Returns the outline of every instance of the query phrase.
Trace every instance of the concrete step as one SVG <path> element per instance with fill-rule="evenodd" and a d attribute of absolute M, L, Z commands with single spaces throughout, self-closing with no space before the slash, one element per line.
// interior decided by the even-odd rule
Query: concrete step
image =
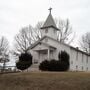
<path fill-rule="evenodd" d="M 32 64 L 30 68 L 28 68 L 28 71 L 39 71 L 39 64 Z"/>

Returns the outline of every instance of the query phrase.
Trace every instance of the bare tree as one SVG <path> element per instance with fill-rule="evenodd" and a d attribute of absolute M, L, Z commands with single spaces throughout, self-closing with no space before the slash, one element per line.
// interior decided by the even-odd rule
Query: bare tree
<path fill-rule="evenodd" d="M 38 40 L 42 37 L 40 28 L 42 27 L 43 23 L 43 21 L 40 22 L 39 21 L 34 29 L 31 25 L 30 27 L 30 25 L 21 29 L 19 33 L 15 36 L 15 40 L 16 44 L 15 42 L 15 48 L 16 50 L 15 51 L 22 53 L 23 52 L 27 52 L 28 51 L 28 47 L 30 47 L 34 42 Z M 66 43 L 67 42 L 69 44 L 73 41 L 74 37 L 74 35 L 72 31 L 72 26 L 71 28 L 68 18 L 66 21 L 57 19 L 58 20 L 55 20 L 57 25 L 60 30 L 58 32 L 58 40 L 61 42 L 65 42 Z"/>
<path fill-rule="evenodd" d="M 87 34 L 82 35 L 80 42 L 80 45 L 84 52 L 85 51 L 89 53 L 90 53 L 90 32 L 85 33 Z"/>
<path fill-rule="evenodd" d="M 6 61 L 7 63 L 9 60 L 9 44 L 8 40 L 4 37 L 1 37 L 0 42 L 0 62 L 3 63 L 3 67 L 2 72 L 5 68 Z"/>
<path fill-rule="evenodd" d="M 63 42 L 69 44 L 71 44 L 73 42 L 75 35 L 75 34 L 72 30 L 72 28 L 70 24 L 68 18 L 67 20 L 63 20 L 59 19 L 56 18 L 55 21 L 57 28 L 58 26 L 59 31 L 57 32 L 58 40 L 58 41 Z M 40 29 L 42 26 L 43 24 L 43 20 L 42 22 L 38 22 L 38 25 L 37 23 L 35 30 L 37 31 L 37 35 L 40 39 L 42 36 L 40 30 Z"/>
<path fill-rule="evenodd" d="M 0 42 L 0 53 L 1 57 L 3 55 L 8 55 L 9 51 L 9 44 L 8 40 L 4 37 L 1 37 Z"/>
<path fill-rule="evenodd" d="M 36 36 L 39 40 L 42 36 L 41 31 L 40 29 L 44 23 L 43 21 L 39 22 L 38 22 L 35 27 L 34 29 L 35 31 Z"/>
<path fill-rule="evenodd" d="M 29 26 L 22 28 L 19 32 L 15 37 L 15 42 L 14 46 L 15 48 L 15 52 L 14 53 L 18 54 L 19 53 L 23 53 L 27 52 L 29 47 L 36 41 L 38 40 L 37 35 L 34 28 L 33 27 L 29 25 Z"/>
<path fill-rule="evenodd" d="M 68 18 L 65 22 L 65 20 L 58 19 L 55 19 L 56 24 L 59 29 L 58 34 L 57 32 L 58 38 L 59 41 L 64 43 L 71 44 L 73 42 L 75 35 L 75 34 L 72 30 L 72 28 L 70 24 Z"/>

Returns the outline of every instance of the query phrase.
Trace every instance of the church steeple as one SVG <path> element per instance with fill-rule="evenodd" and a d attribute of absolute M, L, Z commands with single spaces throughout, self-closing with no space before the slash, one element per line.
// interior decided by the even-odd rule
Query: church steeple
<path fill-rule="evenodd" d="M 52 16 L 51 12 L 52 8 L 47 9 L 50 11 L 48 16 L 45 22 L 41 28 L 41 32 L 42 36 L 48 36 L 52 38 L 57 40 L 57 30 L 59 30 L 56 26 L 56 25 Z"/>
<path fill-rule="evenodd" d="M 52 8 L 47 9 L 50 11 L 50 12 L 44 24 L 41 28 L 42 29 L 50 27 L 56 28 L 54 29 L 58 30 L 58 28 L 57 28 L 53 18 L 51 12 Z"/>

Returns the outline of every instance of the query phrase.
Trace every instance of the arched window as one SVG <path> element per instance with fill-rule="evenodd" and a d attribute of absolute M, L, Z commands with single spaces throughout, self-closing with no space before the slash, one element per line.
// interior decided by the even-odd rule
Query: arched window
<path fill-rule="evenodd" d="M 86 62 L 88 63 L 88 55 L 87 58 Z"/>
<path fill-rule="evenodd" d="M 56 34 L 56 30 L 54 28 L 54 34 Z"/>
<path fill-rule="evenodd" d="M 83 60 L 84 56 L 82 52 L 82 54 L 82 62 L 83 64 Z"/>
<path fill-rule="evenodd" d="M 76 57 L 76 61 L 78 61 L 78 52 L 77 50 Z"/>
<path fill-rule="evenodd" d="M 48 33 L 48 28 L 46 28 L 45 33 Z"/>

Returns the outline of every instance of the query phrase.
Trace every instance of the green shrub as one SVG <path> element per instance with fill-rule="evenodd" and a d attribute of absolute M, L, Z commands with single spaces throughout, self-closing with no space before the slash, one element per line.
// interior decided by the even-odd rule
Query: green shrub
<path fill-rule="evenodd" d="M 49 61 L 48 60 L 44 60 L 44 61 L 40 63 L 39 68 L 40 70 L 47 71 L 49 70 Z"/>
<path fill-rule="evenodd" d="M 59 52 L 58 56 L 58 60 L 61 61 L 61 53 Z"/>
<path fill-rule="evenodd" d="M 69 67 L 68 63 L 67 63 L 63 61 L 60 63 L 60 71 L 66 71 L 70 68 Z"/>
<path fill-rule="evenodd" d="M 65 51 L 61 51 L 61 61 L 63 61 L 69 63 L 69 54 Z"/>
<path fill-rule="evenodd" d="M 24 70 L 30 67 L 32 63 L 32 55 L 28 53 L 23 53 L 19 56 L 19 60 L 16 64 L 17 69 Z"/>
<path fill-rule="evenodd" d="M 68 53 L 65 51 L 61 51 L 61 59 L 62 69 L 63 71 L 67 71 L 68 70 L 70 65 L 69 62 L 69 58 L 70 58 Z"/>
<path fill-rule="evenodd" d="M 67 52 L 63 51 L 60 51 L 62 52 L 58 54 L 58 59 L 60 60 L 51 59 L 53 60 L 48 61 L 46 60 L 41 63 L 40 64 L 39 69 L 45 71 L 67 71 L 69 68 L 69 54 Z"/>
<path fill-rule="evenodd" d="M 58 61 L 53 59 L 49 62 L 49 71 L 57 71 L 58 67 Z"/>

